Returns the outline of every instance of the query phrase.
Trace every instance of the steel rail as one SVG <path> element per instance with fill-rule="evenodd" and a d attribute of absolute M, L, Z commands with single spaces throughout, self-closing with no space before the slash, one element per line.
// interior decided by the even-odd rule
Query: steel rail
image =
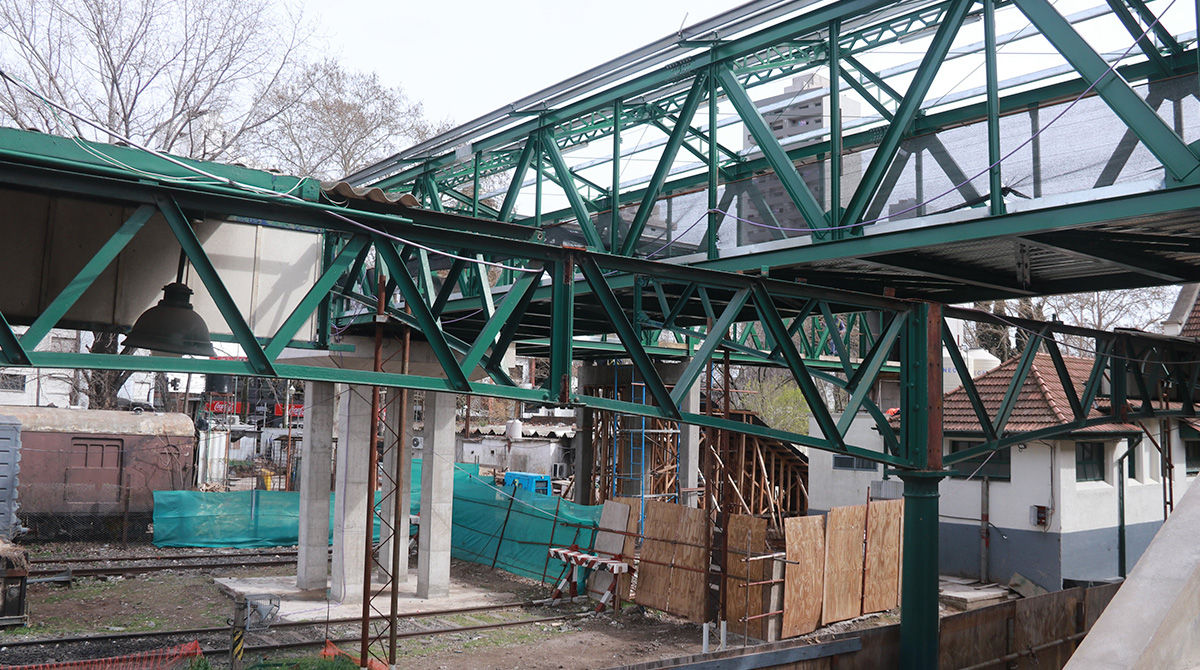
<path fill-rule="evenodd" d="M 186 560 L 206 558 L 226 558 L 264 556 L 279 556 L 296 555 L 297 551 L 293 549 L 273 552 L 242 552 L 194 554 L 174 556 L 158 555 L 129 555 L 106 557 L 94 557 L 48 558 L 30 559 L 30 564 L 56 564 L 79 563 L 92 563 L 110 561 L 174 560 Z"/>
<path fill-rule="evenodd" d="M 156 638 L 212 634 L 228 634 L 229 626 L 156 631 L 128 632 L 110 634 L 0 642 L 0 647 L 9 648 L 30 647 L 48 645 L 92 643 L 135 638 Z M 548 601 L 534 600 L 514 603 L 474 606 L 424 612 L 404 613 L 401 618 L 425 618 L 477 612 L 538 606 Z M 361 622 L 361 617 L 348 617 L 328 620 L 322 619 L 303 621 L 289 621 L 272 624 L 271 629 L 284 629 L 332 625 L 356 624 Z M 375 616 L 370 620 L 384 620 L 385 616 Z M 227 649 L 220 652 L 227 653 Z"/>
<path fill-rule="evenodd" d="M 29 571 L 29 576 L 52 576 L 67 573 L 73 576 L 95 576 L 150 573 L 165 570 L 187 570 L 213 568 L 227 568 L 292 565 L 296 563 L 296 558 L 264 561 L 251 561 L 161 565 L 132 565 L 61 570 L 55 569 L 38 569 Z"/>

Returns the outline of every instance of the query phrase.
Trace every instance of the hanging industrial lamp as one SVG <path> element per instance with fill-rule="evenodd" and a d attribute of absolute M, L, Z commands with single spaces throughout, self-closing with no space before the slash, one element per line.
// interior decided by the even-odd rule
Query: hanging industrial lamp
<path fill-rule="evenodd" d="M 208 328 L 202 317 L 194 311 L 189 299 L 193 292 L 183 281 L 183 272 L 187 258 L 181 251 L 179 267 L 176 281 L 163 287 L 164 296 L 157 305 L 149 309 L 139 317 L 124 341 L 125 346 L 178 355 L 188 355 L 212 357 L 216 355 Z"/>

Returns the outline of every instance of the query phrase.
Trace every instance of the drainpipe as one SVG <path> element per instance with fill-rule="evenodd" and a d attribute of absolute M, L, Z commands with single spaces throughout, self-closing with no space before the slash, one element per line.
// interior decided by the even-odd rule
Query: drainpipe
<path fill-rule="evenodd" d="M 986 476 L 981 479 L 981 509 L 980 532 L 980 583 L 988 583 L 990 542 L 989 525 L 989 506 L 990 480 Z"/>

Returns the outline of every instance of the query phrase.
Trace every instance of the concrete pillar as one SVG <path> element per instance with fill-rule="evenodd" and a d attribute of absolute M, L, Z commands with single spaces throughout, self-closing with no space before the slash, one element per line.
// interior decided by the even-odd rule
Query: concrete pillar
<path fill-rule="evenodd" d="M 700 484 L 701 450 L 699 426 L 679 423 L 678 464 L 678 475 L 681 489 L 698 488 Z M 701 389 L 702 379 L 698 379 L 681 401 L 681 412 L 697 414 L 700 412 Z M 695 508 L 701 496 L 695 491 L 690 492 L 684 491 L 680 497 L 680 503 Z"/>
<path fill-rule="evenodd" d="M 425 434 L 422 463 L 420 526 L 418 549 L 418 566 L 417 597 L 422 598 L 445 597 L 449 592 L 455 438 L 455 416 L 456 396 L 452 393 L 425 392 L 424 417 Z"/>
<path fill-rule="evenodd" d="M 581 407 L 576 410 L 575 458 L 574 489 L 575 502 L 584 505 L 594 504 L 593 495 L 595 486 L 594 477 L 594 467 L 595 455 L 593 442 L 594 422 L 594 413 L 590 408 Z"/>
<path fill-rule="evenodd" d="M 397 523 L 393 521 L 395 505 L 392 493 L 387 491 L 381 502 L 381 512 L 385 525 L 394 525 L 396 542 L 385 542 L 380 550 L 380 564 L 390 572 L 392 563 L 391 553 L 394 545 L 399 548 L 399 562 L 394 578 L 401 582 L 408 575 L 408 545 L 410 532 L 411 456 L 412 426 L 412 392 L 406 407 L 401 404 L 401 389 L 388 389 L 386 408 L 386 428 L 384 432 L 384 443 L 385 453 L 382 466 L 388 477 L 394 476 L 397 458 L 403 466 L 397 483 L 400 499 L 400 512 Z M 408 414 L 404 434 L 400 434 L 400 418 Z"/>
<path fill-rule="evenodd" d="M 363 595 L 363 570 L 366 548 L 367 482 L 370 456 L 369 445 L 371 421 L 371 388 L 367 386 L 351 386 L 342 394 L 336 462 L 334 529 L 330 592 L 331 599 L 340 602 L 361 602 Z"/>
<path fill-rule="evenodd" d="M 332 441 L 336 396 L 334 384 L 326 382 L 308 382 L 305 387 L 304 430 L 301 453 L 299 539 L 297 573 L 297 587 L 304 590 L 317 589 L 323 590 L 327 587 L 328 571 L 330 482 L 331 475 Z"/>

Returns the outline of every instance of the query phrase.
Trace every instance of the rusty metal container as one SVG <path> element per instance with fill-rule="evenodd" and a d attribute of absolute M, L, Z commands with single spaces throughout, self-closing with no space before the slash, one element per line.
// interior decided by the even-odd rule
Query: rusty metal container
<path fill-rule="evenodd" d="M 26 552 L 15 545 L 0 540 L 0 628 L 27 625 L 26 601 L 28 572 L 28 561 Z"/>

